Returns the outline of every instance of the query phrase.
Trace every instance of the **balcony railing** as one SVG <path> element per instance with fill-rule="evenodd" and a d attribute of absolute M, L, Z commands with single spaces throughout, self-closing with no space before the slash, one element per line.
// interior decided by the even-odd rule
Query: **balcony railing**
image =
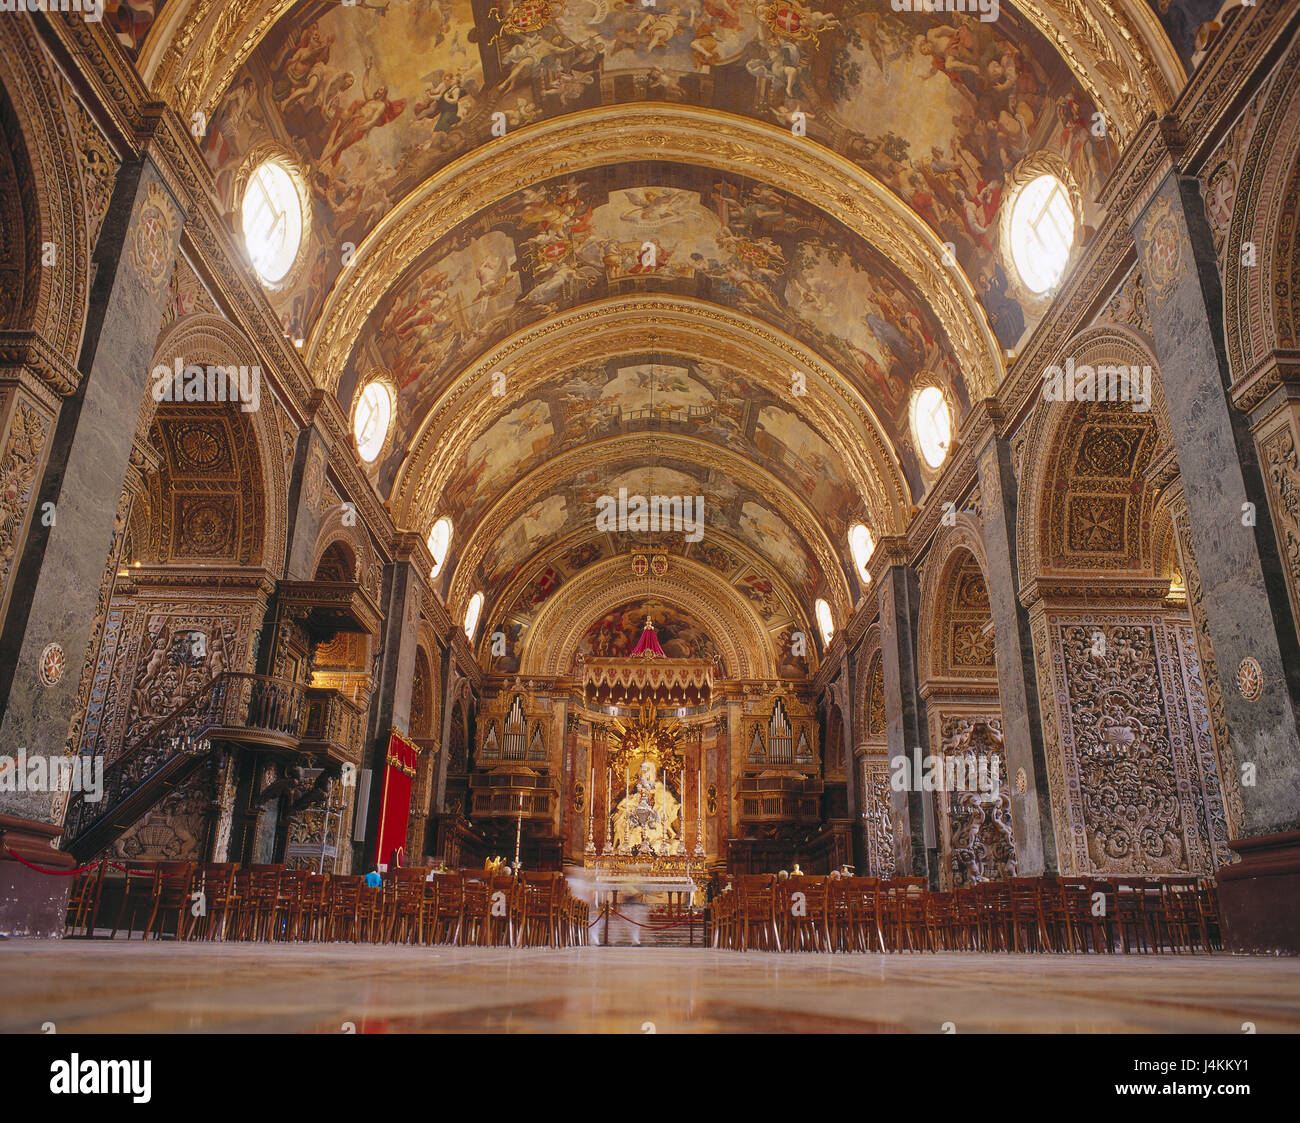
<path fill-rule="evenodd" d="M 105 767 L 102 800 L 88 803 L 83 792 L 72 793 L 64 820 L 65 847 L 77 853 L 97 853 L 153 805 L 164 782 L 178 783 L 216 743 L 229 743 L 256 749 L 321 751 L 335 760 L 359 762 L 365 711 L 337 692 L 279 678 L 229 671 L 212 680 L 160 722 L 151 727 Z"/>

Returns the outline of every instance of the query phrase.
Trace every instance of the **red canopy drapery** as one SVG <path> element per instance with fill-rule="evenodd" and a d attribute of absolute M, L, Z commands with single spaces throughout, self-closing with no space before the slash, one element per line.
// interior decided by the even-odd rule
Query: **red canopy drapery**
<path fill-rule="evenodd" d="M 408 828 L 412 785 L 417 772 L 418 746 L 392 729 L 387 753 L 377 839 L 376 862 L 394 865 L 394 853 L 404 847 Z"/>
<path fill-rule="evenodd" d="M 643 656 L 654 656 L 667 658 L 657 638 L 657 634 L 651 617 L 647 616 L 643 630 L 631 654 L 632 657 Z"/>

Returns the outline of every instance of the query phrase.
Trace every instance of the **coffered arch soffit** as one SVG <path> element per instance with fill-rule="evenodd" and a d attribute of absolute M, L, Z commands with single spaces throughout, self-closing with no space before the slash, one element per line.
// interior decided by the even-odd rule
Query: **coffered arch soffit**
<path fill-rule="evenodd" d="M 1129 402 L 1052 402 L 1040 400 L 1030 420 L 1020 494 L 1027 497 L 1017 515 L 1018 566 L 1022 588 L 1036 577 L 1085 572 L 1136 578 L 1157 577 L 1164 560 L 1152 555 L 1156 545 L 1152 531 L 1158 496 L 1157 489 L 1145 480 L 1146 469 L 1172 449 L 1171 426 L 1158 365 L 1145 339 L 1135 331 L 1108 324 L 1080 332 L 1062 348 L 1055 361 L 1060 366 L 1071 356 L 1077 366 L 1122 365 L 1150 369 L 1150 410 L 1134 411 Z"/>

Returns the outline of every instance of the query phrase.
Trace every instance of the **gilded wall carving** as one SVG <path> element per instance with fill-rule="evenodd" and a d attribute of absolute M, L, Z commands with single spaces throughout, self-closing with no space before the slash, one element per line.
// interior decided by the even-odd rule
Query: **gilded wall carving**
<path fill-rule="evenodd" d="M 1050 703 L 1044 705 L 1045 732 L 1060 732 L 1048 766 L 1063 872 L 1166 874 L 1212 872 L 1214 860 L 1212 831 L 1222 831 L 1222 822 L 1207 825 L 1199 811 L 1207 781 L 1195 736 L 1189 741 L 1197 700 L 1189 700 L 1178 643 L 1161 614 L 1046 612 L 1035 627 L 1035 640 L 1050 645 Z"/>
<path fill-rule="evenodd" d="M 1268 435 L 1260 438 L 1259 445 L 1269 497 L 1269 507 L 1282 552 L 1293 616 L 1300 621 L 1300 457 L 1297 453 L 1295 434 L 1291 414 L 1287 410 L 1283 423 Z"/>
<path fill-rule="evenodd" d="M 1010 795 L 1000 715 L 995 711 L 963 708 L 937 713 L 931 719 L 937 733 L 937 757 L 968 757 L 993 777 L 996 758 L 997 791 L 941 791 L 934 793 L 942 826 L 943 875 L 945 884 L 958 889 L 983 881 L 1015 877 L 1017 870 Z"/>
<path fill-rule="evenodd" d="M 32 492 L 43 457 L 50 426 L 49 416 L 19 398 L 12 415 L 7 441 L 0 457 L 0 607 L 6 603 L 9 582 L 23 538 L 23 529 L 27 522 Z"/>

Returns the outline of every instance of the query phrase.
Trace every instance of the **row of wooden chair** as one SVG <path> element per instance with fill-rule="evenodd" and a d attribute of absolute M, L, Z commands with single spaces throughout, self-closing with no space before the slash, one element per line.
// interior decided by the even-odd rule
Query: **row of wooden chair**
<path fill-rule="evenodd" d="M 233 863 L 157 862 L 128 867 L 110 937 L 122 931 L 160 938 L 166 934 L 181 939 L 449 944 L 488 946 L 568 946 L 587 943 L 590 917 L 587 904 L 573 897 L 561 873 L 512 875 L 480 871 L 433 873 L 423 868 L 398 868 L 374 888 L 357 875 L 324 875 L 272 865 L 239 866 Z M 69 900 L 67 934 L 94 936 L 105 885 L 105 862 L 79 875 Z"/>
<path fill-rule="evenodd" d="M 1035 877 L 982 883 L 953 891 L 929 891 L 923 878 L 826 877 L 751 875 L 732 877 L 710 906 L 710 946 L 739 950 L 922 951 L 940 950 L 1073 953 L 1210 951 L 1223 948 L 1215 886 L 1192 879 Z"/>

